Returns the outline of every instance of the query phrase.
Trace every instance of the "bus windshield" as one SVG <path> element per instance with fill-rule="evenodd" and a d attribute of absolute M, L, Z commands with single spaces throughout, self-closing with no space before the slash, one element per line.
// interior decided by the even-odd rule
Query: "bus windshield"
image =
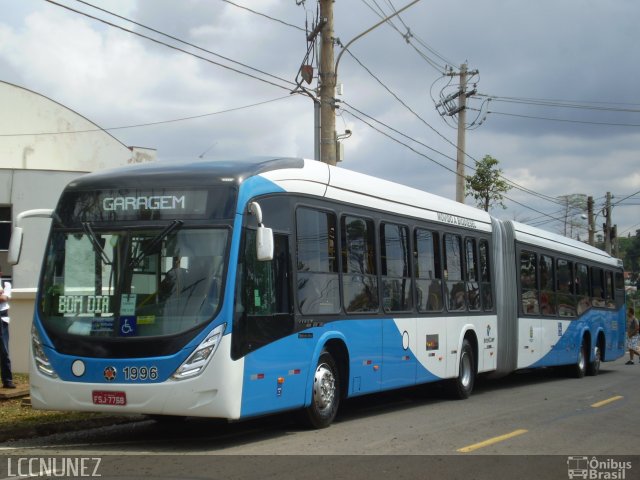
<path fill-rule="evenodd" d="M 162 228 L 138 230 L 126 229 L 116 230 L 94 229 L 90 223 L 82 223 L 82 231 L 53 230 L 47 252 L 41 289 L 40 311 L 44 327 L 50 334 L 97 337 L 136 338 L 175 334 L 187 331 L 211 320 L 220 303 L 222 281 L 225 274 L 225 257 L 229 234 L 228 228 L 185 228 L 180 221 L 174 220 Z"/>

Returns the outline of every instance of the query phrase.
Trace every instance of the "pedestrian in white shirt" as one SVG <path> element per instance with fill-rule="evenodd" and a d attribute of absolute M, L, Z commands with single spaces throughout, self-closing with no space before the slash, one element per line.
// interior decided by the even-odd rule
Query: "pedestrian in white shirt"
<path fill-rule="evenodd" d="M 2 280 L 2 271 L 0 265 L 0 354 L 0 370 L 3 388 L 17 388 L 13 382 L 9 352 L 9 325 L 10 321 L 9 312 L 9 301 L 11 297 L 11 282 Z"/>

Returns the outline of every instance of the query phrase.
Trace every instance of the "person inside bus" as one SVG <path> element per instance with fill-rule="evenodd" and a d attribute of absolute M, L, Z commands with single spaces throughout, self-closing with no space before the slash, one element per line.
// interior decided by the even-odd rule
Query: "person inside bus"
<path fill-rule="evenodd" d="M 634 365 L 634 356 L 638 356 L 640 359 L 640 346 L 639 323 L 635 316 L 635 311 L 633 307 L 629 307 L 627 314 L 627 346 L 630 359 L 626 363 L 626 365 Z"/>
<path fill-rule="evenodd" d="M 172 262 L 172 268 L 168 270 L 160 284 L 158 292 L 158 297 L 161 302 L 163 302 L 173 296 L 178 296 L 184 289 L 186 285 L 186 280 L 188 272 L 187 269 L 181 267 L 182 256 L 174 256 Z"/>

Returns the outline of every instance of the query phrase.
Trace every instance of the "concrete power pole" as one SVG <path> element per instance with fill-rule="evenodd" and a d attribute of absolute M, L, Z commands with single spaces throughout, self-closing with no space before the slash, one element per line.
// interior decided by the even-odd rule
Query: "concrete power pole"
<path fill-rule="evenodd" d="M 594 236 L 595 232 L 594 217 L 593 207 L 594 205 L 594 201 L 592 196 L 588 196 L 587 203 L 588 227 L 588 244 L 594 247 Z"/>
<path fill-rule="evenodd" d="M 605 250 L 608 254 L 611 254 L 611 193 L 607 191 L 606 195 L 605 214 L 606 221 L 604 230 Z"/>
<path fill-rule="evenodd" d="M 319 87 L 320 105 L 320 160 L 330 165 L 336 166 L 336 142 L 334 98 L 335 94 L 336 80 L 334 61 L 333 0 L 320 0 L 320 18 L 326 21 L 321 33 L 320 69 L 319 74 L 320 83 Z"/>
<path fill-rule="evenodd" d="M 464 159 L 466 148 L 465 142 L 466 102 L 467 68 L 467 64 L 463 63 L 460 68 L 460 87 L 458 120 L 457 143 L 457 157 L 456 180 L 456 201 L 463 204 L 465 200 L 465 178 Z"/>

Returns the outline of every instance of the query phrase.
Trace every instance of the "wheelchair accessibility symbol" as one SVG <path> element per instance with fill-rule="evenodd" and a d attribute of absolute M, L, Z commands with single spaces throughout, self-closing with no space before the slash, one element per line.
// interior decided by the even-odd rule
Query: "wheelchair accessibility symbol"
<path fill-rule="evenodd" d="M 135 316 L 120 316 L 119 331 L 120 336 L 135 336 L 137 333 L 137 324 Z"/>

